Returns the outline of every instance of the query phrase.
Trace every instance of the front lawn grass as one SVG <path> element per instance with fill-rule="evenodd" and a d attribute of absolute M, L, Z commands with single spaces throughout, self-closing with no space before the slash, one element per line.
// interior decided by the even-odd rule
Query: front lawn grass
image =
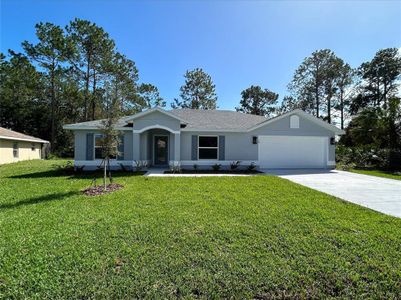
<path fill-rule="evenodd" d="M 401 220 L 372 211 L 273 176 L 178 178 L 169 178 L 134 176 L 130 173 L 114 175 L 115 182 L 124 185 L 123 189 L 110 194 L 94 197 L 83 196 L 80 191 L 90 185 L 93 175 L 69 176 L 53 169 L 52 165 L 64 161 L 31 161 L 0 166 L 0 298 L 74 299 L 167 298 L 319 298 L 335 297 L 344 298 L 401 298 Z"/>
<path fill-rule="evenodd" d="M 369 170 L 355 169 L 351 169 L 350 172 L 352 172 L 367 175 L 375 176 L 379 177 L 388 178 L 392 179 L 401 180 L 401 172 L 395 173 L 397 172 L 393 172 L 378 170 Z"/>

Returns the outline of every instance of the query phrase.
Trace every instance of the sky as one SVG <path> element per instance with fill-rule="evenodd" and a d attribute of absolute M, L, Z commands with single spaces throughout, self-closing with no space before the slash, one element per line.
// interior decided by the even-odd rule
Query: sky
<path fill-rule="evenodd" d="M 36 42 L 34 25 L 39 22 L 51 22 L 63 27 L 76 17 L 89 20 L 104 28 L 116 42 L 118 50 L 134 61 L 139 69 L 140 82 L 152 83 L 159 88 L 161 96 L 169 102 L 179 96 L 179 88 L 184 82 L 184 72 L 199 67 L 210 74 L 215 84 L 219 109 L 234 109 L 239 103 L 241 91 L 254 84 L 278 93 L 281 99 L 288 94 L 287 86 L 300 63 L 315 50 L 329 48 L 353 67 L 370 60 L 379 49 L 390 47 L 401 48 L 401 1 L 211 1 L 131 1 L 123 0 L 105 1 L 85 0 L 79 1 L 1 0 L 0 49 L 4 54 L 9 49 L 22 52 L 21 42 L 25 40 Z"/>

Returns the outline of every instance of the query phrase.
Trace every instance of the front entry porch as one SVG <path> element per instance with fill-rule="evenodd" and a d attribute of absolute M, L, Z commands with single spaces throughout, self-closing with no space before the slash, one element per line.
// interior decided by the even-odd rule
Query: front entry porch
<path fill-rule="evenodd" d="M 166 168 L 171 164 L 180 161 L 180 132 L 176 132 L 161 128 L 156 127 L 141 131 L 133 130 L 133 161 L 145 161 L 149 167 Z"/>

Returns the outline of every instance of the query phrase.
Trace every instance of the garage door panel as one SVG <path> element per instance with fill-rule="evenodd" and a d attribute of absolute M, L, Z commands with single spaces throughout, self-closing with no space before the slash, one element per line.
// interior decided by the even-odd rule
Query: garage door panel
<path fill-rule="evenodd" d="M 288 136 L 259 136 L 259 163 L 262 168 L 325 168 L 327 159 L 327 138 L 323 137 Z"/>

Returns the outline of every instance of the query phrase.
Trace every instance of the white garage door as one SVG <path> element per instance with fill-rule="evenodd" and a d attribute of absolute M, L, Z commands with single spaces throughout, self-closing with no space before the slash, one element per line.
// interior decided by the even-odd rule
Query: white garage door
<path fill-rule="evenodd" d="M 327 161 L 327 138 L 323 137 L 288 136 L 259 136 L 258 140 L 259 144 L 259 163 L 261 168 L 325 168 Z"/>

